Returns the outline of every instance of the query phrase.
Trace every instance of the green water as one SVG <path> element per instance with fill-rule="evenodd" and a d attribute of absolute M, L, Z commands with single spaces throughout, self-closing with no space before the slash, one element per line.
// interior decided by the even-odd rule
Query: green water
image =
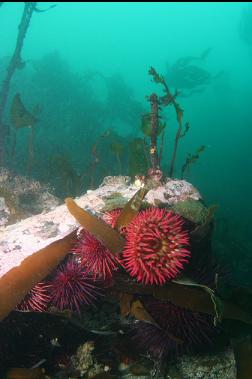
<path fill-rule="evenodd" d="M 9 108 L 14 94 L 19 92 L 25 105 L 31 111 L 37 104 L 40 108 L 34 134 L 32 166 L 29 170 L 30 176 L 53 185 L 60 197 L 85 191 L 92 185 L 98 185 L 104 175 L 129 174 L 129 146 L 134 138 L 143 137 L 140 128 L 142 114 L 151 111 L 146 96 L 154 92 L 162 94 L 161 87 L 152 82 L 147 70 L 152 66 L 165 77 L 173 94 L 176 82 L 168 70 L 181 58 L 193 57 L 189 63 L 204 70 L 209 76 L 209 80 L 187 96 L 183 96 L 184 88 L 178 88 L 182 93 L 176 100 L 184 110 L 184 122 L 189 121 L 191 128 L 179 144 L 174 176 L 180 178 L 182 166 L 188 153 L 193 153 L 202 145 L 207 146 L 199 159 L 184 176 L 200 190 L 207 204 L 218 204 L 219 208 L 216 214 L 216 254 L 230 265 L 234 279 L 251 285 L 251 234 L 252 190 L 251 165 L 252 109 L 251 105 L 252 85 L 252 30 L 248 27 L 242 28 L 246 22 L 244 11 L 249 5 L 251 18 L 251 6 L 246 3 L 60 3 L 38 3 L 38 8 L 43 9 L 52 4 L 57 6 L 45 12 L 35 12 L 32 17 L 24 43 L 21 56 L 26 65 L 12 77 L 5 116 L 5 121 L 9 123 Z M 17 29 L 23 10 L 23 3 L 3 3 L 0 9 L 0 79 L 4 79 L 7 65 L 15 47 L 17 35 Z M 14 159 L 10 152 L 13 141 L 13 129 L 6 141 L 6 165 L 17 173 L 25 174 L 27 170 L 29 128 L 18 129 Z M 167 125 L 165 132 L 162 168 L 168 174 L 177 126 L 174 110 L 169 106 L 161 113 Z M 119 162 L 111 147 L 111 143 L 118 143 L 121 147 Z M 75 183 L 80 175 L 82 180 L 79 186 Z M 67 179 L 70 183 L 68 188 L 63 186 Z M 90 173 L 93 169 L 94 175 L 91 183 Z M 110 130 L 110 136 L 106 137 L 106 130 Z"/>

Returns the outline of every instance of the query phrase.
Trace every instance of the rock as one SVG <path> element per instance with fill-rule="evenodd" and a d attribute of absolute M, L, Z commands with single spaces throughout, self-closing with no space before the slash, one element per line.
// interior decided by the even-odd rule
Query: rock
<path fill-rule="evenodd" d="M 74 368 L 80 372 L 81 377 L 90 378 L 94 377 L 96 375 L 109 372 L 110 368 L 106 365 L 97 362 L 96 358 L 93 355 L 93 351 L 95 346 L 93 341 L 88 341 L 79 347 L 75 355 L 72 359 L 73 364 Z"/>
<path fill-rule="evenodd" d="M 56 203 L 50 197 L 46 191 L 42 191 L 40 197 L 42 203 L 45 202 L 45 211 L 50 210 L 46 213 L 42 213 L 32 216 L 14 224 L 0 227 L 0 277 L 14 267 L 19 265 L 26 257 L 43 248 L 55 241 L 63 238 L 77 228 L 78 226 L 75 220 L 69 212 L 64 204 L 55 207 Z M 136 192 L 140 188 L 135 185 L 129 183 L 129 178 L 120 176 L 118 177 L 109 177 L 105 178 L 102 185 L 98 188 L 94 190 L 90 190 L 82 196 L 76 199 L 78 205 L 95 215 L 99 216 L 104 212 L 108 199 L 114 199 L 113 206 L 123 206 Z M 172 180 L 168 179 L 164 185 L 149 191 L 145 198 L 145 202 L 149 205 L 156 206 L 157 199 L 162 206 L 170 206 L 180 200 L 194 199 L 195 200 L 200 199 L 200 194 L 191 184 L 183 180 Z M 29 191 L 23 191 L 22 196 L 27 195 L 32 188 L 38 188 L 38 183 L 28 185 Z M 1 176 L 4 178 L 8 177 L 7 172 Z M 17 179 L 23 184 L 24 179 Z M 116 196 L 120 201 L 117 205 Z"/>
<path fill-rule="evenodd" d="M 15 175 L 4 168 L 0 168 L 0 197 L 4 199 L 5 205 L 5 210 L 4 214 L 2 209 L 3 203 L 2 201 L 0 205 L 0 226 L 13 224 L 20 220 L 42 212 L 49 211 L 59 205 L 60 203 L 59 199 L 49 192 L 53 190 L 47 185 L 34 180 L 29 179 L 23 176 Z"/>
<path fill-rule="evenodd" d="M 172 207 L 175 213 L 176 213 L 191 221 L 196 224 L 203 224 L 205 223 L 208 216 L 208 209 L 203 205 L 201 201 L 199 201 L 192 199 L 186 199 L 188 200 L 179 201 L 175 203 Z"/>
<path fill-rule="evenodd" d="M 153 205 L 157 206 L 165 204 L 165 205 L 170 206 L 175 205 L 178 201 L 182 201 L 190 199 L 195 200 L 200 200 L 201 196 L 197 189 L 190 183 L 184 180 L 174 180 L 168 178 L 165 184 L 153 190 L 150 190 L 146 196 L 146 200 Z"/>
<path fill-rule="evenodd" d="M 213 354 L 196 355 L 190 356 L 186 355 L 182 357 L 173 365 L 171 367 L 166 378 L 169 379 L 181 379 L 179 378 L 188 379 L 236 379 L 236 370 L 234 357 L 232 349 L 226 351 Z"/>
<path fill-rule="evenodd" d="M 4 197 L 0 197 L 0 227 L 3 226 L 7 225 L 9 219 L 10 213 L 10 211 L 6 204 L 5 199 Z"/>

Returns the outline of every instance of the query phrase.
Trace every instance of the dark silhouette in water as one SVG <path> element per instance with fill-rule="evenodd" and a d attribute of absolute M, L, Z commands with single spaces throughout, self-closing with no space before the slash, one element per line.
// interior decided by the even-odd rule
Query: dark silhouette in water
<path fill-rule="evenodd" d="M 212 48 L 207 48 L 200 56 L 196 56 L 180 57 L 170 68 L 167 64 L 167 72 L 166 76 L 168 81 L 172 87 L 178 89 L 181 95 L 187 97 L 195 93 L 199 93 L 204 91 L 206 87 L 210 84 L 213 79 L 219 77 L 220 73 L 213 75 L 201 66 L 207 58 Z"/>

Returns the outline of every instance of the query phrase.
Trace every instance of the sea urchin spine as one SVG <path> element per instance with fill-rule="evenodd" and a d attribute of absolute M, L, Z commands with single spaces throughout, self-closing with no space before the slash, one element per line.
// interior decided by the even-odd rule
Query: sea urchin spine
<path fill-rule="evenodd" d="M 115 228 L 116 222 L 121 212 L 121 209 L 119 208 L 117 208 L 110 211 L 105 212 L 102 217 L 105 222 L 110 225 L 111 225 L 112 228 Z"/>
<path fill-rule="evenodd" d="M 140 322 L 133 328 L 135 332 L 133 339 L 139 349 L 146 349 L 152 354 L 156 356 L 170 356 L 193 352 L 208 346 L 212 344 L 216 335 L 218 334 L 218 329 L 214 328 L 212 317 L 208 315 L 191 311 L 177 306 L 167 301 L 158 301 L 153 299 L 142 300 L 145 307 L 158 325 Z"/>
<path fill-rule="evenodd" d="M 55 276 L 51 282 L 51 292 L 50 290 L 52 304 L 61 310 L 67 309 L 76 310 L 80 313 L 80 308 L 82 304 L 90 304 L 96 299 L 96 295 L 100 293 L 97 287 L 90 277 L 86 270 L 72 257 L 64 264 L 60 265 L 56 272 Z"/>
<path fill-rule="evenodd" d="M 42 312 L 46 310 L 50 301 L 49 291 L 50 287 L 51 286 L 44 282 L 39 282 L 31 289 L 21 302 L 21 303 L 16 306 L 17 311 L 18 310 L 25 311 L 33 311 Z"/>
<path fill-rule="evenodd" d="M 76 245 L 71 251 L 76 254 L 80 260 L 81 265 L 89 272 L 93 274 L 94 278 L 101 278 L 105 280 L 112 279 L 113 271 L 117 270 L 118 266 L 118 261 L 115 255 L 114 255 L 98 240 L 94 236 L 88 232 L 83 229 L 80 234 L 79 240 Z"/>

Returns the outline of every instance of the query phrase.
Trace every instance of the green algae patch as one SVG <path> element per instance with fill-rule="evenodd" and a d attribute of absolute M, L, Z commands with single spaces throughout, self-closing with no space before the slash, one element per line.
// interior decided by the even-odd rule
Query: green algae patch
<path fill-rule="evenodd" d="M 202 202 L 198 201 L 199 200 L 187 199 L 189 200 L 179 201 L 174 205 L 172 206 L 172 210 L 176 213 L 185 218 L 191 221 L 196 224 L 204 224 L 208 218 L 209 212 L 208 208 L 203 205 Z"/>

